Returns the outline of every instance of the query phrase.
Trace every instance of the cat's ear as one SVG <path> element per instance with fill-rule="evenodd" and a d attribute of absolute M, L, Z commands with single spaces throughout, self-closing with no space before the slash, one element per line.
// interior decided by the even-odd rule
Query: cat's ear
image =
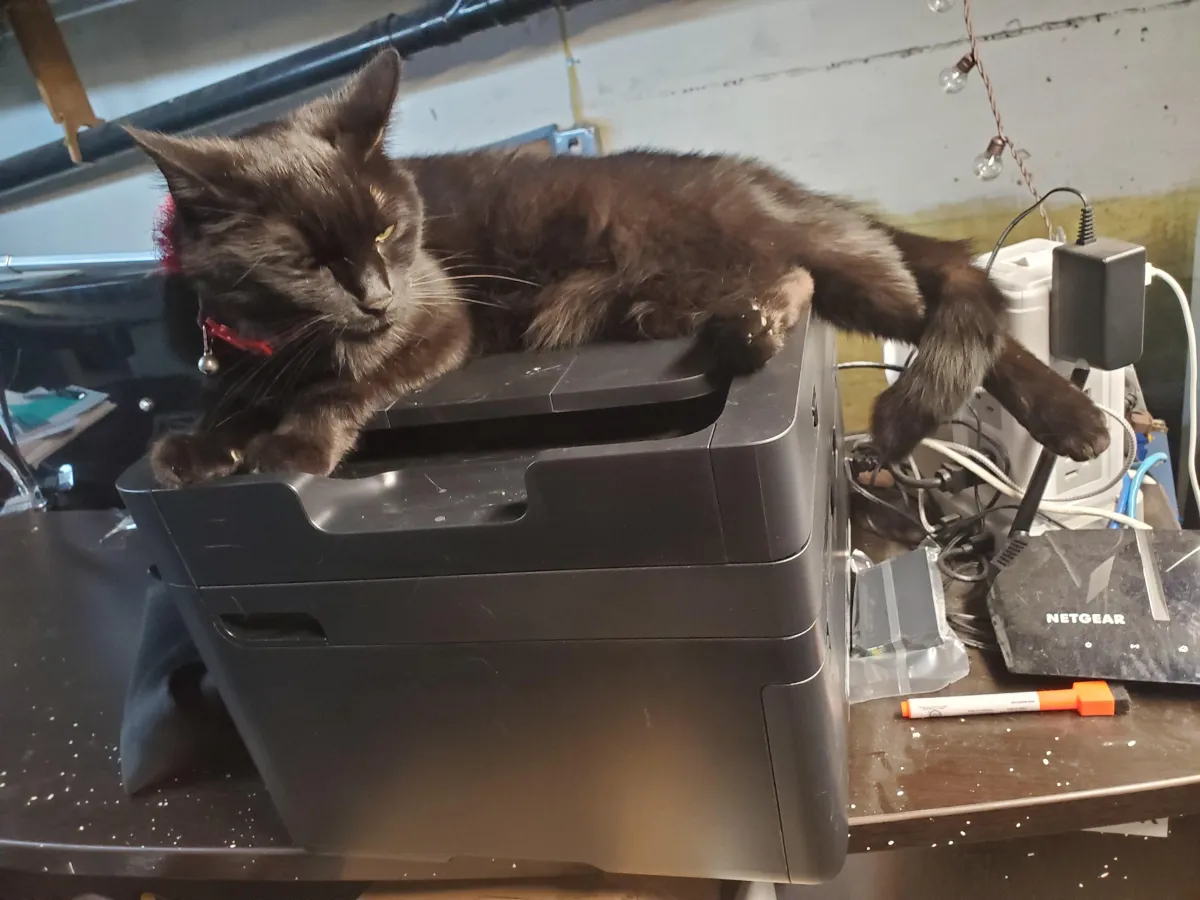
<path fill-rule="evenodd" d="M 137 145 L 153 160 L 166 180 L 172 194 L 185 199 L 212 193 L 221 193 L 223 183 L 227 181 L 233 169 L 233 160 L 228 141 L 218 138 L 186 138 L 126 127 L 126 131 Z"/>
<path fill-rule="evenodd" d="M 401 72 L 401 59 L 397 51 L 389 48 L 379 54 L 347 82 L 339 92 L 315 109 L 320 132 L 336 146 L 364 157 L 382 148 L 399 87 Z"/>

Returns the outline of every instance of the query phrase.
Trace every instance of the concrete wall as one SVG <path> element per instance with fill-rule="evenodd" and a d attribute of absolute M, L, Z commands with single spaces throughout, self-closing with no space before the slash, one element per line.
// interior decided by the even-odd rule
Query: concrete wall
<path fill-rule="evenodd" d="M 1001 179 L 986 185 L 973 178 L 970 163 L 995 130 L 978 77 L 956 97 L 940 94 L 936 75 L 965 51 L 960 3 L 951 13 L 933 14 L 922 0 L 598 0 L 561 16 L 553 13 L 419 57 L 412 62 L 393 140 L 398 153 L 465 148 L 550 123 L 568 124 L 577 117 L 600 125 L 606 150 L 648 145 L 752 154 L 767 159 L 813 187 L 855 196 L 903 225 L 989 242 L 1027 197 L 1010 160 Z M 1130 0 L 975 0 L 977 25 L 1008 129 L 1025 150 L 1040 188 L 1070 182 L 1097 199 L 1100 230 L 1147 242 L 1156 261 L 1182 277 L 1189 272 L 1200 189 L 1200 1 L 1182 0 L 1130 7 Z M 140 0 L 63 26 L 98 115 L 112 118 L 352 29 L 380 15 L 421 5 L 383 0 L 210 0 Z M 148 249 L 149 228 L 161 187 L 145 167 L 96 185 L 33 201 L 0 214 L 0 255 Z M 10 39 L 0 41 L 0 157 L 58 137 Z M 1177 379 L 1177 371 L 1150 367 L 1148 390 Z M 1068 203 L 1055 218 L 1070 230 L 1075 216 Z M 576 91 L 570 87 L 568 56 L 575 58 Z M 1174 342 L 1178 329 L 1171 325 L 1162 338 Z"/>

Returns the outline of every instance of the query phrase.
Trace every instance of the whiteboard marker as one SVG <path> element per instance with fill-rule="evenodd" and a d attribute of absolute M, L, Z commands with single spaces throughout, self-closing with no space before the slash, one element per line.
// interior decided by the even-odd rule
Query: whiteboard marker
<path fill-rule="evenodd" d="M 1104 681 L 1075 682 L 1070 689 L 911 699 L 901 702 L 901 711 L 904 718 L 924 718 L 1064 710 L 1073 710 L 1084 716 L 1110 716 L 1123 714 L 1128 711 L 1130 704 L 1128 692 L 1122 687 L 1111 687 Z"/>

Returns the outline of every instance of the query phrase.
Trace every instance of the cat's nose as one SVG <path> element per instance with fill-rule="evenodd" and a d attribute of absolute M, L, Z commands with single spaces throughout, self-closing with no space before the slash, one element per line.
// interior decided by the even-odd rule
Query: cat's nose
<path fill-rule="evenodd" d="M 363 312 L 376 317 L 381 317 L 385 315 L 390 304 L 390 294 L 386 296 L 372 297 L 365 297 L 357 302 L 358 307 Z"/>
<path fill-rule="evenodd" d="M 390 284 L 387 278 L 373 272 L 369 272 L 363 277 L 362 290 L 357 299 L 359 308 L 366 313 L 377 316 L 382 316 L 391 304 L 392 292 Z"/>

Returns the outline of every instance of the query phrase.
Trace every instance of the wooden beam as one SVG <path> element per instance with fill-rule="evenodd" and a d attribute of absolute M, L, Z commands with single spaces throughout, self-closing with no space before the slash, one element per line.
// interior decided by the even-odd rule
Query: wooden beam
<path fill-rule="evenodd" d="M 98 125 L 102 121 L 95 114 L 47 0 L 0 0 L 0 5 L 9 22 L 42 98 L 54 121 L 63 127 L 65 142 L 73 162 L 80 163 L 81 157 L 77 136 L 81 128 Z"/>

